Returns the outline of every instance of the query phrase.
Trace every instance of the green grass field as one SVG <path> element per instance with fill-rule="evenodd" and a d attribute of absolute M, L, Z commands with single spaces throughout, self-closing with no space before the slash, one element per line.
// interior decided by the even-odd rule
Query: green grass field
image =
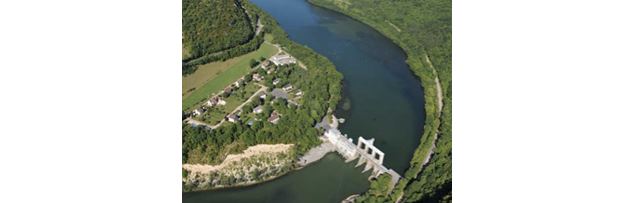
<path fill-rule="evenodd" d="M 187 110 L 210 96 L 218 92 L 230 84 L 250 71 L 249 62 L 252 59 L 268 58 L 277 52 L 277 48 L 264 42 L 259 49 L 253 52 L 222 62 L 214 62 L 200 66 L 196 72 L 187 76 L 182 78 L 182 88 L 183 94 L 182 109 Z M 194 91 L 189 92 L 192 88 Z"/>

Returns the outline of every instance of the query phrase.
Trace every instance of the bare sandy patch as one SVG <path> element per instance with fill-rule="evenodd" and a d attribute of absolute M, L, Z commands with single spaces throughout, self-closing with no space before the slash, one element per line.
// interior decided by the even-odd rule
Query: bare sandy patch
<path fill-rule="evenodd" d="M 294 144 L 260 144 L 253 146 L 249 147 L 240 154 L 232 154 L 228 155 L 222 163 L 217 165 L 190 164 L 183 164 L 183 168 L 188 171 L 198 173 L 207 173 L 220 170 L 232 164 L 232 163 L 241 161 L 242 159 L 267 153 L 274 153 L 287 152 Z"/>

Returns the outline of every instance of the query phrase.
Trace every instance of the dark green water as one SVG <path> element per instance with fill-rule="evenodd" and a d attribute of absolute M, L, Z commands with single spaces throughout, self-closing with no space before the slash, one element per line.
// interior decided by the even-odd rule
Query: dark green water
<path fill-rule="evenodd" d="M 359 136 L 376 139 L 374 144 L 386 154 L 384 164 L 403 175 L 408 166 L 414 150 L 418 144 L 424 123 L 423 94 L 419 81 L 410 71 L 405 61 L 406 57 L 402 50 L 388 39 L 368 26 L 339 13 L 313 6 L 303 0 L 250 0 L 273 16 L 294 41 L 307 46 L 330 59 L 344 76 L 344 96 L 336 114 L 347 120 L 339 129 L 355 139 Z M 277 202 L 338 202 L 352 194 L 364 192 L 369 186 L 367 179 L 370 173 L 362 174 L 363 167 L 354 168 L 354 162 L 346 164 L 338 154 L 330 154 L 321 160 L 301 170 L 292 172 L 282 177 L 269 182 L 248 187 L 200 192 L 183 193 L 183 202 Z"/>

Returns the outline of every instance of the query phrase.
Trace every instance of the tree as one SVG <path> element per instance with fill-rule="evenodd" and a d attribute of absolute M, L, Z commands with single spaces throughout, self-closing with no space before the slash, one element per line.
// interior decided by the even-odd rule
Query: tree
<path fill-rule="evenodd" d="M 249 63 L 250 63 L 250 67 L 253 68 L 254 68 L 260 63 L 254 59 L 251 59 Z"/>

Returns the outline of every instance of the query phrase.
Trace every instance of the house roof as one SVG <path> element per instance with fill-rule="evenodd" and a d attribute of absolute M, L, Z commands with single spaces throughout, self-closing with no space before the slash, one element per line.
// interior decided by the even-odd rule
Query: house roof
<path fill-rule="evenodd" d="M 280 118 L 280 116 L 275 110 L 268 119 L 269 122 L 273 122 Z"/>
<path fill-rule="evenodd" d="M 274 89 L 271 93 L 271 95 L 272 95 L 277 98 L 281 98 L 288 99 L 288 94 L 286 92 L 279 88 Z"/>
<path fill-rule="evenodd" d="M 254 111 L 261 110 L 264 108 L 262 105 L 260 105 L 256 107 L 255 106 Z"/>

